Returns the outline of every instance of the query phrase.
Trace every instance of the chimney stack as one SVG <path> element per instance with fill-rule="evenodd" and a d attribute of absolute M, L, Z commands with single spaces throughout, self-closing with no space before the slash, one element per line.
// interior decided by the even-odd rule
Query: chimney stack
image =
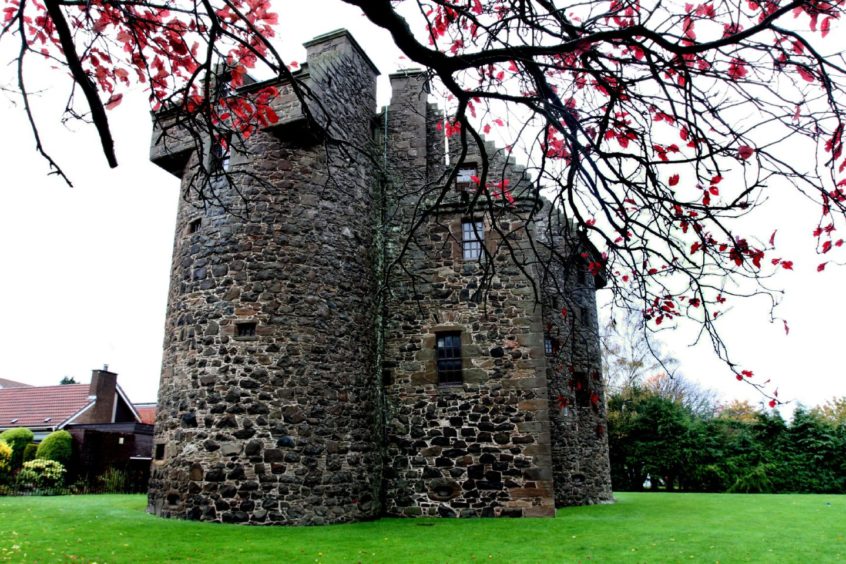
<path fill-rule="evenodd" d="M 109 423 L 113 422 L 114 412 L 117 392 L 116 388 L 117 374 L 107 370 L 108 365 L 104 365 L 104 369 L 100 370 L 92 370 L 92 375 L 89 390 L 89 396 L 95 397 L 95 405 L 83 416 L 84 420 L 79 422 L 94 423 Z"/>

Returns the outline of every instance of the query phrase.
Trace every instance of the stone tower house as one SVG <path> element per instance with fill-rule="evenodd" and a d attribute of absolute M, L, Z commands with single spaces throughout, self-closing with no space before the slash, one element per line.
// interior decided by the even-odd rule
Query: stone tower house
<path fill-rule="evenodd" d="M 278 123 L 232 145 L 225 167 L 236 184 L 207 176 L 213 154 L 179 133 L 178 115 L 159 115 L 150 159 L 183 180 L 177 220 L 148 510 L 161 516 L 257 524 L 321 524 L 374 518 L 381 515 L 432 516 L 552 516 L 556 506 L 611 501 L 610 481 L 594 293 L 602 279 L 587 272 L 592 250 L 537 194 L 523 170 L 492 145 L 485 146 L 492 182 L 508 179 L 515 202 L 485 196 L 471 204 L 478 192 L 466 179 L 483 162 L 478 147 L 470 147 L 453 191 L 439 190 L 452 168 L 445 163 L 441 112 L 427 101 L 424 75 L 416 71 L 391 75 L 392 101 L 376 115 L 376 68 L 347 31 L 337 31 L 307 42 L 307 61 L 297 75 L 315 96 L 315 118 L 350 144 L 327 143 L 311 131 L 289 84 L 278 84 Z M 364 156 L 348 147 L 371 148 Z"/>

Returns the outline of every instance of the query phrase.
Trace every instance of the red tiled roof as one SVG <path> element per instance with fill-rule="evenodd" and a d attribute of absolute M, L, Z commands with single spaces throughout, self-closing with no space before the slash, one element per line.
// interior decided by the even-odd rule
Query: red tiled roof
<path fill-rule="evenodd" d="M 151 425 L 155 424 L 157 405 L 155 404 L 135 404 L 134 406 L 142 421 L 142 423 Z"/>
<path fill-rule="evenodd" d="M 88 405 L 93 399 L 89 400 L 89 384 L 71 384 L 41 387 L 7 388 L 0 389 L 0 428 L 9 427 L 53 427 L 62 423 Z"/>
<path fill-rule="evenodd" d="M 31 387 L 31 385 L 11 380 L 0 378 L 0 389 L 8 388 Z"/>

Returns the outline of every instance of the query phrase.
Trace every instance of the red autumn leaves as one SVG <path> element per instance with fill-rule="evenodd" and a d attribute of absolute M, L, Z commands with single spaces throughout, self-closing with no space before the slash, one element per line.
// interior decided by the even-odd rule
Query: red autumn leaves
<path fill-rule="evenodd" d="M 78 5 L 68 4 L 62 7 L 62 15 L 78 41 L 77 54 L 84 70 L 93 79 L 107 109 L 113 109 L 121 103 L 124 94 L 119 89 L 130 85 L 132 80 L 148 85 L 152 105 L 156 110 L 161 104 L 179 101 L 189 112 L 210 108 L 204 97 L 204 78 L 197 73 L 209 50 L 226 53 L 233 70 L 233 82 L 236 86 L 240 77 L 268 52 L 267 40 L 275 34 L 274 27 L 278 22 L 278 16 L 269 10 L 270 4 L 265 0 L 230 0 L 220 8 L 198 2 L 193 11 L 174 9 L 171 5 L 141 2 L 134 3 L 92 0 Z M 5 24 L 11 26 L 17 17 L 25 24 L 23 41 L 31 48 L 57 61 L 67 60 L 55 25 L 43 4 L 36 0 L 22 4 L 17 0 L 9 0 L 2 13 Z M 267 92 L 227 108 L 234 131 L 244 131 L 273 122 L 278 119 L 270 107 Z M 215 37 L 209 31 L 216 26 L 219 31 Z"/>

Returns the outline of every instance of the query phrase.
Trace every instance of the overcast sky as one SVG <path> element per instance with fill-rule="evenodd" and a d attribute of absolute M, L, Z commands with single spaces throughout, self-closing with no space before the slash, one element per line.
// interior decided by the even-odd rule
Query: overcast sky
<path fill-rule="evenodd" d="M 134 401 L 156 400 L 179 180 L 147 161 L 151 125 L 144 95 L 136 92 L 110 113 L 120 167 L 109 170 L 92 129 L 77 123 L 57 127 L 63 104 L 62 92 L 46 92 L 38 102 L 38 117 L 48 150 L 67 172 L 76 187 L 69 189 L 58 177 L 48 175 L 47 163 L 35 154 L 35 144 L 22 111 L 9 96 L 0 98 L 0 161 L 5 179 L 0 185 L 0 290 L 6 315 L 0 326 L 0 377 L 38 385 L 57 384 L 65 374 L 87 383 L 91 370 L 107 364 L 120 375 L 118 381 Z M 760 228 L 777 227 L 782 256 L 794 259 L 796 272 L 782 273 L 768 284 L 787 290 L 778 315 L 790 321 L 790 336 L 786 336 L 781 321 L 770 325 L 767 303 L 763 301 L 733 307 L 722 326 L 727 342 L 744 367 L 754 370 L 756 380 L 772 379 L 780 389 L 780 397 L 813 405 L 846 393 L 846 383 L 840 351 L 845 308 L 841 299 L 843 270 L 831 267 L 821 274 L 814 270 L 819 261 L 813 254 L 813 208 L 797 221 L 796 216 L 805 204 L 784 194 L 773 194 Z M 281 48 L 291 61 L 303 61 L 302 41 L 340 27 L 349 29 L 381 70 L 379 100 L 384 104 L 389 98 L 387 74 L 407 65 L 384 33 L 370 26 L 356 11 L 336 0 L 311 0 L 301 3 L 279 2 Z M 687 347 L 696 334 L 680 329 L 664 335 L 670 353 L 681 360 L 681 373 L 719 391 L 723 398 L 761 399 L 747 387 L 736 382 L 728 370 L 712 357 L 709 346 Z M 66 88 L 67 77 L 47 70 L 31 76 L 39 85 Z M 12 84 L 10 68 L 1 68 L 0 81 L 5 88 Z M 8 49 L 1 50 L 3 64 L 11 58 Z"/>

